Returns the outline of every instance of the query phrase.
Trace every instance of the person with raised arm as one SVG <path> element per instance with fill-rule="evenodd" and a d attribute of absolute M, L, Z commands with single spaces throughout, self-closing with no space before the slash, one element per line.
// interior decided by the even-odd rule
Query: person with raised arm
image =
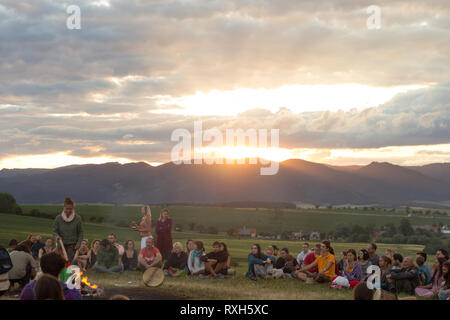
<path fill-rule="evenodd" d="M 151 238 L 152 237 L 151 232 L 152 224 L 152 220 L 151 209 L 149 205 L 141 206 L 141 210 L 142 218 L 138 226 L 135 221 L 133 221 L 131 226 L 132 230 L 137 231 L 140 233 L 141 239 L 141 249 L 145 248 L 147 238 Z"/>

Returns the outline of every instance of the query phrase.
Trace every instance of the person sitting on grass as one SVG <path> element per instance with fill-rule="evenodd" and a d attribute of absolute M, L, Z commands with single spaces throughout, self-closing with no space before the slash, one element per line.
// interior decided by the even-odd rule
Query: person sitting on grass
<path fill-rule="evenodd" d="M 101 240 L 99 239 L 94 239 L 91 243 L 91 247 L 89 253 L 89 268 L 92 269 L 95 264 L 97 260 L 97 254 L 100 247 Z"/>
<path fill-rule="evenodd" d="M 39 259 L 39 252 L 45 245 L 45 243 L 41 242 L 41 237 L 40 235 L 36 235 L 35 238 L 35 242 L 32 244 L 31 249 L 33 258 L 37 260 Z"/>
<path fill-rule="evenodd" d="M 137 268 L 140 270 L 145 272 L 148 268 L 154 267 L 161 268 L 162 266 L 162 256 L 159 250 L 159 249 L 154 246 L 154 243 L 152 238 L 147 238 L 146 241 L 146 247 L 142 249 L 141 250 L 138 257 L 138 264 Z"/>
<path fill-rule="evenodd" d="M 438 263 L 438 259 L 441 258 L 448 262 L 449 258 L 449 253 L 444 249 L 438 249 L 435 256 L 436 258 L 435 264 L 433 266 L 433 274 L 436 268 L 441 268 L 441 264 Z"/>
<path fill-rule="evenodd" d="M 279 275 L 277 275 L 275 268 L 274 270 L 275 257 L 273 254 L 274 251 L 272 246 L 267 246 L 269 247 L 266 247 L 264 252 L 267 257 L 271 260 L 271 263 L 268 263 L 264 264 L 265 270 L 265 278 L 269 279 L 273 278 L 277 278 L 282 276 L 283 275 L 282 270 L 279 271 L 281 271 Z"/>
<path fill-rule="evenodd" d="M 363 276 L 363 280 L 365 280 L 367 275 L 367 270 L 371 263 L 369 259 L 369 254 L 367 250 L 363 249 L 362 249 L 359 251 L 358 260 L 361 266 Z"/>
<path fill-rule="evenodd" d="M 40 260 L 44 254 L 46 254 L 50 253 L 54 251 L 53 244 L 53 239 L 51 238 L 46 238 L 46 239 L 44 243 L 44 247 L 39 250 L 38 257 L 39 262 Z"/>
<path fill-rule="evenodd" d="M 194 241 L 192 249 L 188 258 L 188 266 L 190 274 L 194 276 L 199 276 L 202 278 L 205 271 L 205 265 L 203 259 L 204 261 L 204 257 L 206 254 L 204 248 L 203 242 L 201 241 Z"/>
<path fill-rule="evenodd" d="M 336 265 L 334 254 L 334 250 L 328 240 L 323 240 L 321 246 L 321 251 L 320 256 L 316 258 L 314 262 L 308 265 L 303 266 L 300 271 L 304 271 L 308 270 L 312 267 L 318 266 L 318 271 L 317 275 L 313 278 L 315 282 L 331 282 L 331 280 L 335 275 L 335 263 Z M 303 277 L 304 273 L 300 273 L 299 276 Z"/>
<path fill-rule="evenodd" d="M 228 250 L 227 245 L 223 242 L 221 242 L 220 245 L 220 250 L 226 253 L 228 257 L 227 259 L 226 268 L 227 271 L 226 274 L 229 274 L 229 270 L 231 267 L 231 256 Z M 230 271 L 233 272 L 233 270 Z"/>
<path fill-rule="evenodd" d="M 252 280 L 257 280 L 259 275 L 260 278 L 265 278 L 266 274 L 265 264 L 271 264 L 272 260 L 265 254 L 261 253 L 261 248 L 259 244 L 253 244 L 251 249 L 251 253 L 248 254 L 248 270 L 246 274 L 246 277 Z"/>
<path fill-rule="evenodd" d="M 349 280 L 350 288 L 353 288 L 362 280 L 363 276 L 361 266 L 358 261 L 357 258 L 356 251 L 353 249 L 349 249 L 346 254 L 346 260 L 343 267 L 341 275 Z"/>
<path fill-rule="evenodd" d="M 114 233 L 112 233 L 108 235 L 108 239 L 113 246 L 118 250 L 118 255 L 119 253 L 120 262 L 122 259 L 122 257 L 124 253 L 124 246 L 123 246 L 117 242 L 117 238 Z"/>
<path fill-rule="evenodd" d="M 370 243 L 369 242 L 367 251 L 369 255 L 368 261 L 369 260 L 371 265 L 375 265 L 378 266 L 379 264 L 379 256 L 380 255 L 376 254 L 377 246 L 375 243 Z"/>
<path fill-rule="evenodd" d="M 389 285 L 387 279 L 387 275 L 390 274 L 391 270 L 392 260 L 388 257 L 384 255 L 380 257 L 379 261 L 379 265 L 381 274 L 380 277 L 381 287 L 384 291 L 389 289 Z"/>
<path fill-rule="evenodd" d="M 318 270 L 317 266 L 313 266 L 308 269 L 301 268 L 295 272 L 295 276 L 294 277 L 304 281 L 308 278 L 314 278 L 317 274 Z M 320 256 L 321 246 L 318 242 L 314 247 L 312 252 L 307 255 L 303 261 L 302 267 L 309 265 L 310 265 Z"/>
<path fill-rule="evenodd" d="M 342 251 L 340 254 L 339 260 L 336 264 L 336 271 L 337 275 L 343 275 L 344 267 L 344 266 L 346 262 L 347 257 L 347 253 L 346 251 Z"/>
<path fill-rule="evenodd" d="M 207 254 L 204 261 L 205 263 L 206 275 L 210 275 L 214 278 L 218 277 L 221 278 L 227 273 L 226 267 L 228 256 L 227 252 L 221 251 L 220 248 L 220 242 L 216 241 L 212 244 L 213 251 Z"/>
<path fill-rule="evenodd" d="M 415 288 L 415 292 L 416 296 L 424 297 L 429 298 L 434 298 L 438 296 L 441 285 L 444 280 L 442 269 L 443 266 L 446 261 L 443 257 L 440 258 L 436 257 L 436 261 L 435 265 L 439 265 L 434 270 L 433 277 L 432 275 L 431 282 L 427 285 L 421 285 Z"/>
<path fill-rule="evenodd" d="M 416 297 L 408 296 L 410 297 L 398 297 L 397 294 L 384 290 L 380 288 L 375 289 L 371 289 L 368 287 L 366 282 L 360 282 L 353 290 L 353 300 L 416 300 Z"/>
<path fill-rule="evenodd" d="M 414 296 L 415 289 L 420 285 L 419 278 L 419 273 L 417 267 L 415 266 L 411 257 L 405 257 L 402 265 L 402 269 L 398 270 L 392 270 L 391 273 L 386 276 L 389 284 L 389 290 L 392 292 L 399 293 L 403 292 Z"/>
<path fill-rule="evenodd" d="M 62 256 L 55 252 L 51 252 L 42 256 L 40 261 L 41 269 L 43 273 L 49 275 L 59 278 L 59 275 L 65 266 L 65 260 Z M 69 289 L 66 283 L 60 281 L 63 289 L 63 293 L 66 300 L 82 300 L 81 291 L 78 289 Z M 36 284 L 36 281 L 32 281 L 24 287 L 20 295 L 19 300 L 34 300 L 34 288 Z"/>
<path fill-rule="evenodd" d="M 11 253 L 15 248 L 18 244 L 18 241 L 15 239 L 11 239 L 9 242 L 8 248 L 7 249 L 8 253 Z"/>
<path fill-rule="evenodd" d="M 88 266 L 89 254 L 89 245 L 88 240 L 85 239 L 81 241 L 81 243 L 80 247 L 76 250 L 74 258 L 72 262 L 73 265 L 78 265 L 82 270 L 86 270 Z"/>
<path fill-rule="evenodd" d="M 127 240 L 124 245 L 124 253 L 122 257 L 122 263 L 124 267 L 124 270 L 129 270 L 134 271 L 137 269 L 138 259 L 138 254 L 136 249 L 135 248 L 135 244 L 133 240 Z"/>
<path fill-rule="evenodd" d="M 427 253 L 426 253 L 423 251 L 416 253 L 416 260 L 419 256 L 423 257 L 424 261 L 424 265 L 423 265 L 426 270 L 426 272 L 429 276 L 428 283 L 425 284 L 429 284 L 431 282 L 431 278 L 433 273 L 433 270 L 431 266 L 427 263 L 426 264 L 427 258 Z"/>
<path fill-rule="evenodd" d="M 273 256 L 277 257 L 279 252 L 279 247 L 278 249 L 277 245 L 272 245 L 273 249 Z"/>
<path fill-rule="evenodd" d="M 395 253 L 393 256 L 392 261 L 392 270 L 400 270 L 403 262 L 403 256 L 400 254 L 399 253 Z"/>
<path fill-rule="evenodd" d="M 309 248 L 309 243 L 305 242 L 302 246 L 302 251 L 298 254 L 297 259 L 298 265 L 301 267 L 302 264 L 304 259 L 311 251 Z"/>
<path fill-rule="evenodd" d="M 112 245 L 108 239 L 103 239 L 101 242 L 100 247 L 97 254 L 97 260 L 93 268 L 96 271 L 102 273 L 109 273 L 111 274 L 123 271 L 123 266 L 121 263 L 118 251 L 116 247 Z"/>
<path fill-rule="evenodd" d="M 10 257 L 13 267 L 8 271 L 8 276 L 11 286 L 18 282 L 21 288 L 30 282 L 30 281 L 38 271 L 38 264 L 32 256 L 28 247 L 24 244 L 18 246 L 10 253 Z"/>
<path fill-rule="evenodd" d="M 450 294 L 450 262 L 446 261 L 442 266 L 442 271 L 443 281 L 440 288 L 438 296 L 439 300 L 449 300 Z"/>
<path fill-rule="evenodd" d="M 393 258 L 393 257 L 395 253 L 392 249 L 386 249 L 385 254 L 385 256 L 391 259 L 392 262 Z"/>
<path fill-rule="evenodd" d="M 425 266 L 425 258 L 424 260 L 423 256 L 419 256 L 417 257 L 416 258 L 416 265 L 418 268 L 420 283 L 420 285 L 425 285 L 429 284 L 431 279 L 431 275 L 427 273 L 429 272 L 428 271 Z"/>
<path fill-rule="evenodd" d="M 188 274 L 189 270 L 187 266 L 187 259 L 188 259 L 187 255 L 183 250 L 182 244 L 179 242 L 175 242 L 173 245 L 173 249 L 166 262 L 164 266 L 164 274 L 167 276 L 176 277 L 181 276 L 185 276 Z"/>
<path fill-rule="evenodd" d="M 294 278 L 296 274 L 296 272 L 300 270 L 300 268 L 296 259 L 292 255 L 288 254 L 287 254 L 285 258 L 286 263 L 283 269 L 283 277 L 288 278 Z"/>
<path fill-rule="evenodd" d="M 186 252 L 188 258 L 189 256 L 191 251 L 194 250 L 194 240 L 190 239 L 189 238 L 186 242 Z"/>
<path fill-rule="evenodd" d="M 63 288 L 59 280 L 55 277 L 49 274 L 43 274 L 36 282 L 34 289 L 35 300 L 65 300 L 64 295 Z"/>

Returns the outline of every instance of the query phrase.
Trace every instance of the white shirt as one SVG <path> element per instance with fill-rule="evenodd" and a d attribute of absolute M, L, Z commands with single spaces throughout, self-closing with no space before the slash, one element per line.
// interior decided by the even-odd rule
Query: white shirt
<path fill-rule="evenodd" d="M 308 249 L 308 251 L 306 253 L 303 251 L 300 252 L 297 257 L 297 261 L 299 265 L 301 265 L 303 261 L 307 254 L 311 253 L 311 250 Z"/>

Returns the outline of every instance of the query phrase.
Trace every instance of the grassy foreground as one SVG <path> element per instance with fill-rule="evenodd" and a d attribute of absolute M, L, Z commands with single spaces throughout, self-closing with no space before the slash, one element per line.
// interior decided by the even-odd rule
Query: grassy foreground
<path fill-rule="evenodd" d="M 91 271 L 87 273 L 90 282 L 95 283 L 104 288 L 106 296 L 109 289 L 121 290 L 132 297 L 133 290 L 146 290 L 149 299 L 152 295 L 161 294 L 168 294 L 178 298 L 201 299 L 337 299 L 351 299 L 351 290 L 345 290 L 340 291 L 331 289 L 325 284 L 307 284 L 297 280 L 285 279 L 253 281 L 246 279 L 244 275 L 247 270 L 247 257 L 252 243 L 257 242 L 263 248 L 274 243 L 281 248 L 286 247 L 296 256 L 301 249 L 301 243 L 293 241 L 280 241 L 252 239 L 235 239 L 229 238 L 224 235 L 210 235 L 180 232 L 173 232 L 174 241 L 180 241 L 184 245 L 187 239 L 202 240 L 209 251 L 213 242 L 217 240 L 227 243 L 232 257 L 232 264 L 237 273 L 234 279 L 209 279 L 201 280 L 194 278 L 166 278 L 163 284 L 157 288 L 147 288 L 142 281 L 142 274 L 138 272 L 125 272 L 121 274 L 111 275 L 99 274 Z M 22 240 L 30 233 L 39 234 L 44 237 L 51 236 L 52 228 L 52 220 L 46 219 L 4 214 L 0 214 L 0 244 L 6 246 L 9 239 L 14 238 Z M 116 227 L 111 225 L 84 223 L 85 237 L 91 240 L 95 238 L 104 239 L 111 231 L 116 234 L 120 242 L 130 239 L 135 240 L 135 245 L 139 247 L 139 235 L 127 228 Z M 424 248 L 419 245 L 405 245 L 379 244 L 378 253 L 383 254 L 388 247 L 404 255 L 413 255 Z M 366 243 L 333 243 L 337 256 L 340 251 L 352 248 L 356 250 L 367 247 Z M 137 298 L 145 300 L 146 296 L 141 295 Z M 434 258 L 430 257 L 430 262 Z"/>

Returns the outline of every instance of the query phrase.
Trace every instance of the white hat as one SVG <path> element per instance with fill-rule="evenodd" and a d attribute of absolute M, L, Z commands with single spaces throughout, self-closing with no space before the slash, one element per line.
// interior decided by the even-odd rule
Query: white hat
<path fill-rule="evenodd" d="M 8 273 L 6 272 L 7 273 L 0 274 L 0 291 L 7 291 L 9 289 L 10 285 L 9 279 L 8 277 Z"/>

